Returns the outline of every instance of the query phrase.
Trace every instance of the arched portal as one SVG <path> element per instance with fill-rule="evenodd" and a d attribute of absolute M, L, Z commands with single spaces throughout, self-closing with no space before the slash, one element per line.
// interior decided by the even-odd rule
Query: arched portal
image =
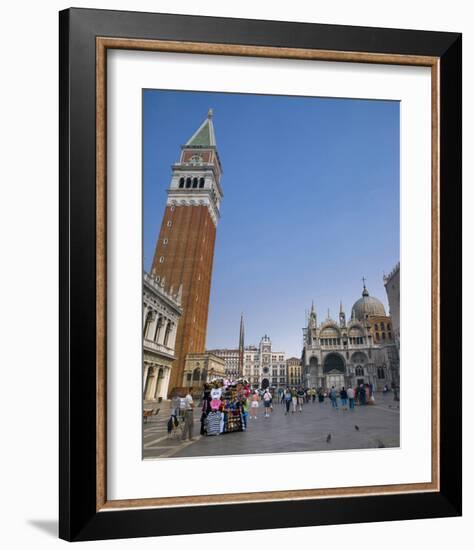
<path fill-rule="evenodd" d="M 339 390 L 344 384 L 345 363 L 343 357 L 337 353 L 331 353 L 326 356 L 323 366 L 323 371 L 325 375 L 326 387 L 331 388 L 333 387 Z"/>
<path fill-rule="evenodd" d="M 265 377 L 262 381 L 262 387 L 263 389 L 267 389 L 269 386 L 269 380 L 266 378 Z"/>
<path fill-rule="evenodd" d="M 335 372 L 343 374 L 345 371 L 345 364 L 344 360 L 341 355 L 335 353 L 331 353 L 326 356 L 324 361 L 323 370 L 325 374 L 335 371 Z"/>

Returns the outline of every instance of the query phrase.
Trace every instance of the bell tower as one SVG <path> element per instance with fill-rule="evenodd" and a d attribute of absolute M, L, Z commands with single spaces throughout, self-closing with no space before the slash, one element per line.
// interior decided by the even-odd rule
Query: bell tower
<path fill-rule="evenodd" d="M 220 214 L 219 209 L 223 194 L 220 183 L 222 169 L 217 150 L 212 118 L 213 114 L 210 108 L 207 117 L 187 142 L 181 148 L 179 161 L 173 165 L 166 206 L 156 247 L 152 267 L 152 273 L 163 281 L 167 290 L 177 290 L 182 286 L 182 302 L 183 314 L 178 325 L 175 349 L 176 359 L 173 364 L 169 386 L 170 393 L 174 388 L 183 386 L 183 375 L 187 353 L 205 353 L 205 347 L 216 230 Z"/>

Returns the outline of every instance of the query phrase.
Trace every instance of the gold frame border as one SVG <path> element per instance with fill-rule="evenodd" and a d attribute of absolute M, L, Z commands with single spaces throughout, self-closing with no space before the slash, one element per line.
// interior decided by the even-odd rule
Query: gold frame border
<path fill-rule="evenodd" d="M 109 511 L 128 508 L 173 507 L 271 501 L 363 496 L 424 492 L 440 492 L 440 400 L 439 313 L 440 299 L 439 276 L 439 219 L 439 57 L 357 52 L 345 52 L 322 50 L 170 41 L 129 39 L 110 37 L 96 37 L 96 275 L 97 292 L 96 307 L 97 334 L 96 339 L 96 394 L 97 400 L 96 431 L 96 511 Z M 272 491 L 253 493 L 241 493 L 120 500 L 107 500 L 106 439 L 106 262 L 106 107 L 106 87 L 107 83 L 106 62 L 108 49 L 121 49 L 216 55 L 278 58 L 310 60 L 424 66 L 431 67 L 432 147 L 432 345 L 432 422 L 431 429 L 432 451 L 432 481 L 424 483 L 319 489 Z"/>

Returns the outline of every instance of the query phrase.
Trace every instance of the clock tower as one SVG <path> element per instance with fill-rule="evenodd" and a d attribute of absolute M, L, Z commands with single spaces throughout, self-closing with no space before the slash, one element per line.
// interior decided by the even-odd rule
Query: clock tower
<path fill-rule="evenodd" d="M 205 348 L 211 281 L 216 231 L 223 192 L 220 184 L 222 169 L 217 150 L 211 109 L 208 115 L 196 131 L 181 149 L 179 161 L 173 165 L 166 206 L 156 247 L 151 272 L 163 282 L 167 290 L 176 292 L 181 286 L 183 315 L 178 325 L 175 349 L 176 358 L 172 367 L 169 386 L 170 393 L 177 387 L 184 387 L 183 375 L 187 353 L 205 353 Z"/>

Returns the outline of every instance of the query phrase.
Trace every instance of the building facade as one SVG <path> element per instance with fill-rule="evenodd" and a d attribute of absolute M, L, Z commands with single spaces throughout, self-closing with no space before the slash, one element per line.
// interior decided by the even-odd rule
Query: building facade
<path fill-rule="evenodd" d="M 233 380 L 239 378 L 240 351 L 238 348 L 232 349 L 222 348 L 218 349 L 207 350 L 207 352 L 216 356 L 220 358 L 224 361 L 224 368 L 225 378 Z"/>
<path fill-rule="evenodd" d="M 400 346 L 400 263 L 398 263 L 389 275 L 384 277 L 384 284 L 389 305 L 390 315 L 392 322 L 394 338 L 399 350 Z"/>
<path fill-rule="evenodd" d="M 370 383 L 377 391 L 386 385 L 390 386 L 398 376 L 399 368 L 397 348 L 393 333 L 391 317 L 387 316 L 383 305 L 378 299 L 370 296 L 364 282 L 362 296 L 352 307 L 350 320 L 346 323 L 346 317 L 341 303 L 338 321 L 331 319 L 329 315 L 322 323 L 318 324 L 316 311 L 313 303 L 304 334 L 304 343 L 302 357 L 303 382 L 306 387 L 338 388 L 358 385 L 362 383 Z"/>
<path fill-rule="evenodd" d="M 207 382 L 211 382 L 215 379 L 221 379 L 225 377 L 225 363 L 224 359 L 212 353 L 207 352 L 205 353 L 188 353 L 186 357 L 185 368 L 183 375 L 182 387 L 191 388 L 195 390 L 201 390 L 203 385 Z"/>
<path fill-rule="evenodd" d="M 189 353 L 205 353 L 205 347 L 214 250 L 220 204 L 223 196 L 223 192 L 220 184 L 222 169 L 217 150 L 211 109 L 206 119 L 181 149 L 179 161 L 173 165 L 166 206 L 156 247 L 152 267 L 152 274 L 165 284 L 165 288 L 171 290 L 182 287 L 182 301 L 183 315 L 179 324 L 176 339 L 176 359 L 171 373 L 169 392 L 182 384 L 186 358 Z"/>
<path fill-rule="evenodd" d="M 224 348 L 209 350 L 206 351 L 215 355 L 223 359 L 225 363 L 225 377 L 228 379 L 235 380 L 243 376 L 244 352 L 244 326 L 243 315 L 241 315 L 239 337 L 239 344 L 238 348 Z"/>
<path fill-rule="evenodd" d="M 181 304 L 181 289 L 174 295 L 166 291 L 163 284 L 151 275 L 145 273 L 143 283 L 143 397 L 145 402 L 155 402 L 161 399 L 166 399 L 175 357 L 175 345 L 177 330 L 182 313 Z"/>
<path fill-rule="evenodd" d="M 303 382 L 302 378 L 301 359 L 293 357 L 286 360 L 287 372 L 287 382 L 288 386 L 300 386 Z"/>
<path fill-rule="evenodd" d="M 273 350 L 271 339 L 266 335 L 261 338 L 259 346 L 246 346 L 244 352 L 244 378 L 249 381 L 254 389 L 271 387 L 276 388 L 287 386 L 287 374 L 285 353 L 280 351 Z"/>

